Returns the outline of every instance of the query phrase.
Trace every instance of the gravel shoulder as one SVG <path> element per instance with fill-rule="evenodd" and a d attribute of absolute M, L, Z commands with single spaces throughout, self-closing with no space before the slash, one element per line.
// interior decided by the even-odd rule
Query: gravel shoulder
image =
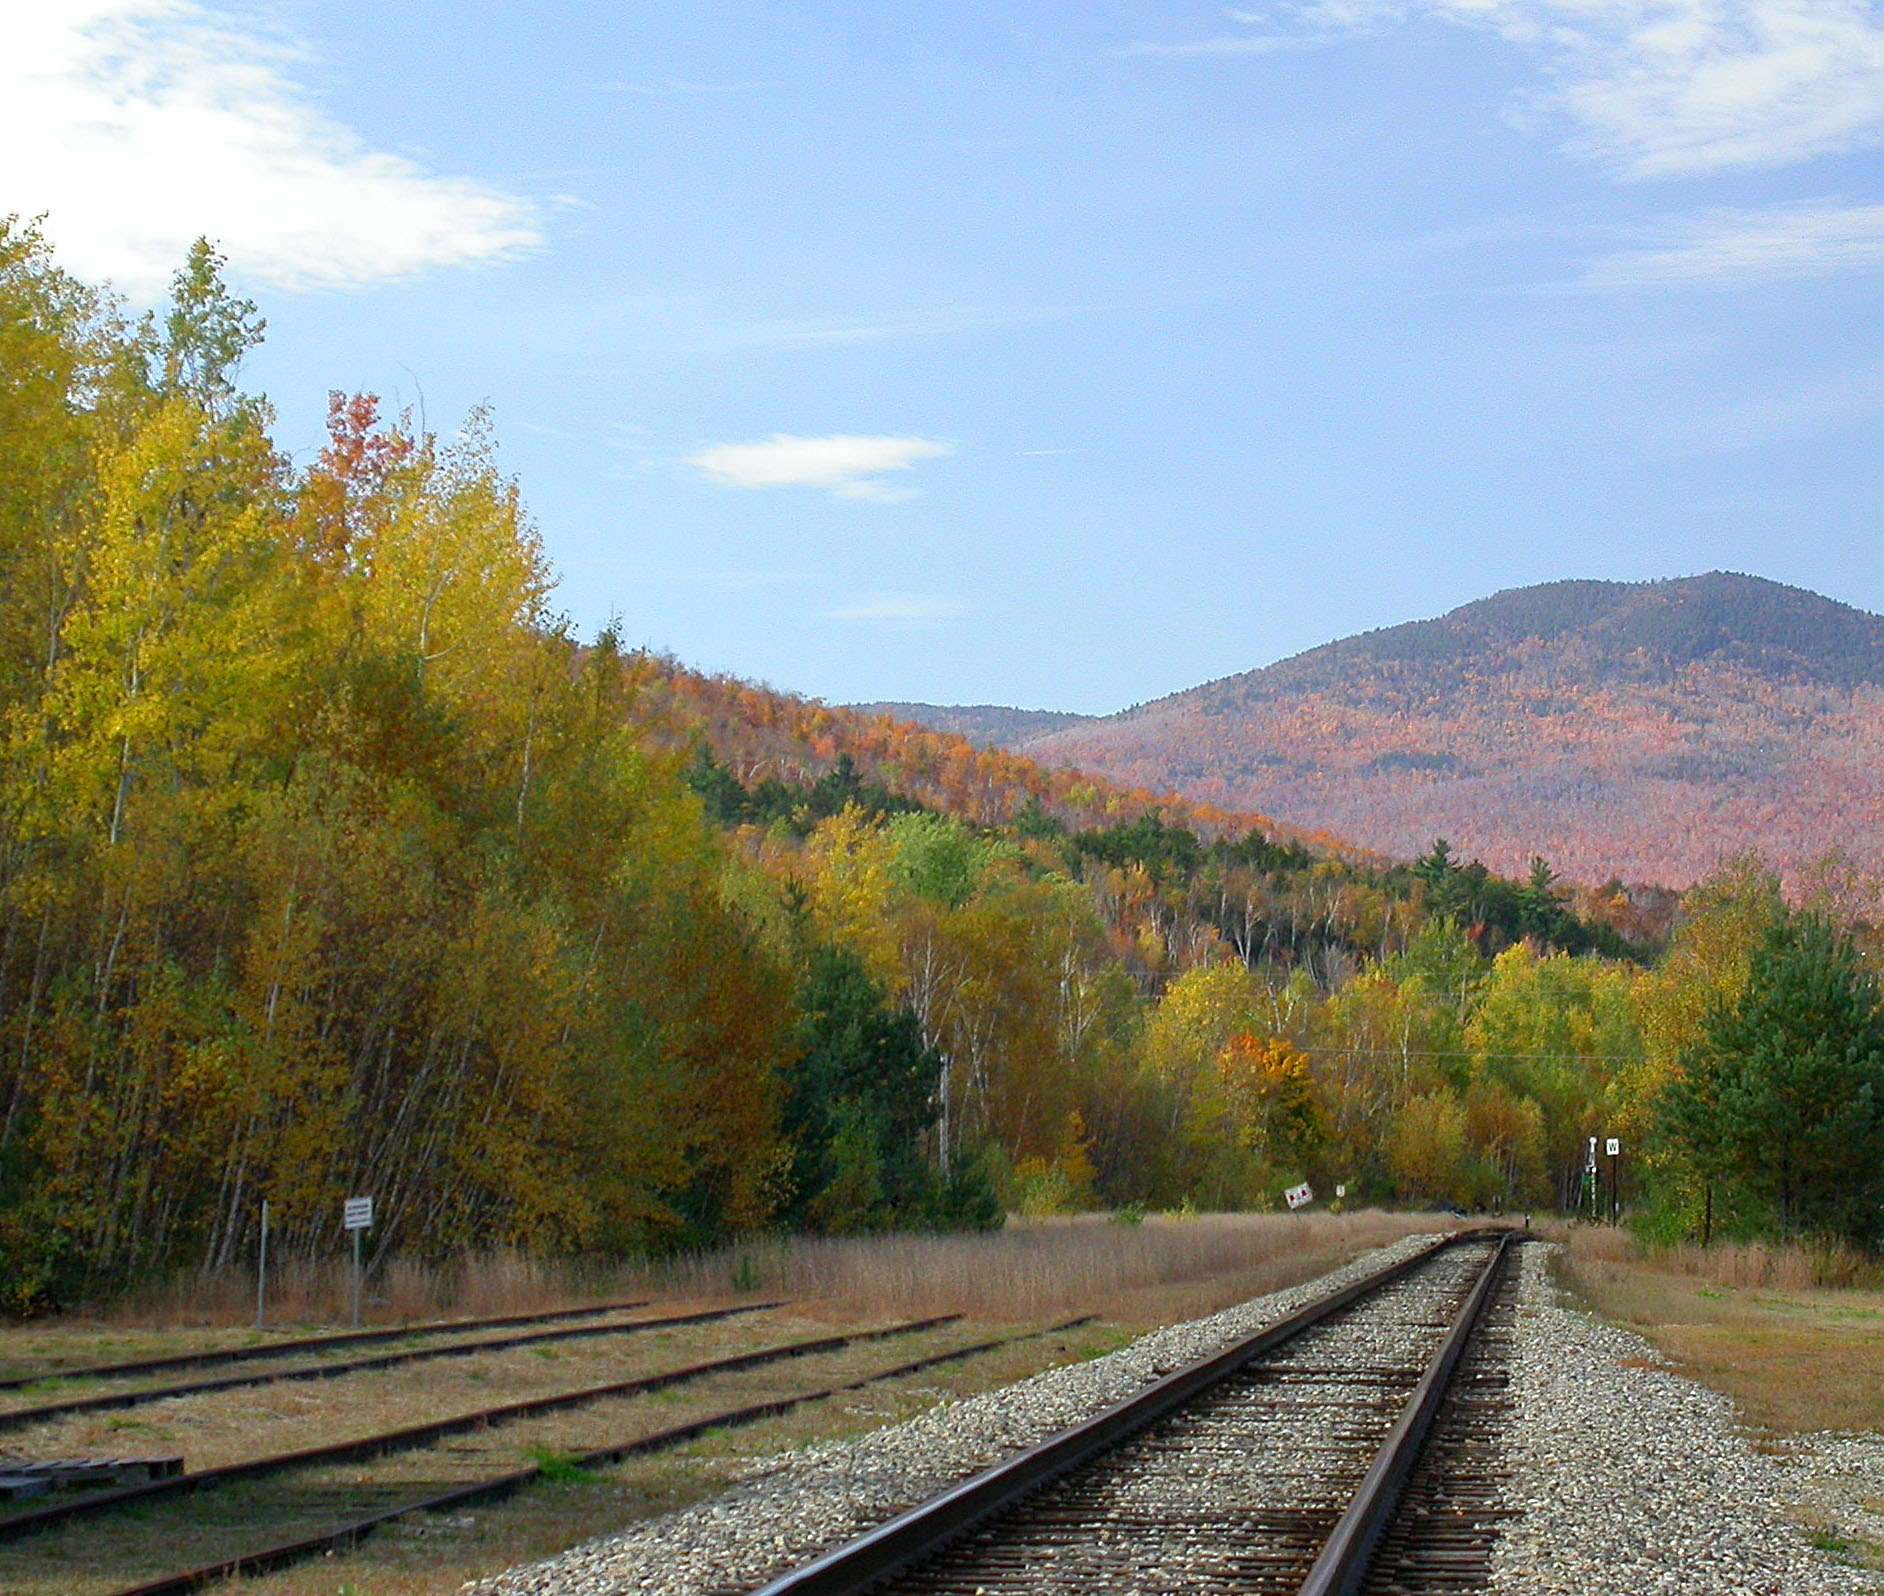
<path fill-rule="evenodd" d="M 1884 1591 L 1884 1578 L 1811 1543 L 1809 1526 L 1832 1545 L 1861 1539 L 1847 1518 L 1884 1495 L 1884 1437 L 1808 1437 L 1770 1452 L 1754 1449 L 1729 1399 L 1671 1371 L 1663 1354 L 1644 1339 L 1559 1305 L 1546 1246 L 1525 1248 L 1511 1391 L 1519 1422 L 1508 1449 L 1511 1504 L 1520 1510 L 1494 1554 L 1492 1590 L 1506 1596 L 1631 1596 L 1664 1591 L 1689 1596 L 1829 1596 Z"/>

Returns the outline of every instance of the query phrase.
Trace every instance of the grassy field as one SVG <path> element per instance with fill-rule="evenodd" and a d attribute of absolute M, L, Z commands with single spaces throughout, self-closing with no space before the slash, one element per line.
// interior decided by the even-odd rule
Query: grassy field
<path fill-rule="evenodd" d="M 1620 1230 L 1573 1226 L 1559 1236 L 1566 1244 L 1561 1267 L 1565 1284 L 1602 1315 L 1637 1331 L 1664 1349 L 1692 1377 L 1733 1397 L 1751 1423 L 1779 1435 L 1826 1430 L 1884 1430 L 1884 1282 L 1868 1275 L 1858 1260 L 1785 1247 L 1639 1248 Z"/>
<path fill-rule="evenodd" d="M 757 1296 L 791 1298 L 789 1311 L 614 1346 L 604 1341 L 411 1366 L 403 1371 L 192 1398 L 7 1436 L 9 1449 L 38 1457 L 147 1446 L 183 1450 L 189 1468 L 385 1428 L 423 1414 L 463 1411 L 564 1384 L 571 1388 L 764 1342 L 949 1311 L 969 1316 L 949 1330 L 519 1424 L 450 1443 L 450 1473 L 501 1474 L 539 1455 L 578 1452 L 753 1400 L 890 1367 L 930 1349 L 1038 1328 L 1079 1313 L 1096 1313 L 1098 1322 L 899 1379 L 583 1478 L 536 1486 L 507 1502 L 444 1516 L 416 1515 L 372 1536 L 357 1551 L 227 1587 L 260 1596 L 446 1596 L 466 1581 L 711 1495 L 770 1456 L 904 1419 L 929 1406 L 1111 1350 L 1137 1332 L 1309 1279 L 1372 1247 L 1451 1224 L 1429 1215 L 1154 1217 L 1127 1227 L 1096 1217 L 1015 1224 L 993 1235 L 780 1241 L 588 1279 L 490 1259 L 426 1277 L 415 1272 L 373 1304 L 375 1320 L 550 1309 L 591 1298 L 655 1297 L 659 1306 Z M 418 1496 L 445 1459 L 409 1453 L 362 1469 L 305 1470 L 272 1485 L 212 1491 L 167 1508 L 75 1525 L 6 1548 L 6 1596 L 81 1596 L 277 1539 L 261 1521 L 303 1533 L 352 1490 L 409 1480 Z M 233 1288 L 200 1284 L 151 1297 L 105 1318 L 38 1325 L 6 1335 L 6 1363 L 23 1371 L 253 1338 Z M 339 1305 L 312 1275 L 298 1304 L 312 1322 Z"/>

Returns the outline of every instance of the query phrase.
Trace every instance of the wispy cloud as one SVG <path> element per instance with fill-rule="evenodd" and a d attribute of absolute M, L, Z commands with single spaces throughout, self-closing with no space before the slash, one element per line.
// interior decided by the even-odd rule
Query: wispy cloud
<path fill-rule="evenodd" d="M 850 605 L 824 611 L 824 619 L 849 622 L 921 622 L 951 618 L 961 612 L 961 606 L 955 601 L 931 598 L 878 597 Z"/>
<path fill-rule="evenodd" d="M 825 488 L 842 498 L 890 503 L 913 497 L 914 491 L 893 489 L 878 480 L 882 473 L 907 470 L 920 461 L 944 457 L 954 452 L 952 444 L 918 437 L 841 435 L 811 438 L 777 434 L 762 443 L 714 445 L 683 460 L 715 482 L 746 489 L 804 486 Z"/>
<path fill-rule="evenodd" d="M 372 150 L 317 109 L 289 75 L 300 53 L 245 31 L 188 0 L 67 0 L 55 5 L 6 7 L 6 49 L 0 53 L 0 211 L 48 214 L 47 229 L 69 267 L 142 298 L 162 288 L 197 235 L 209 235 L 242 274 L 287 289 L 354 289 L 412 279 L 432 269 L 508 260 L 541 244 L 534 205 L 472 178 L 434 176 L 404 157 Z"/>
<path fill-rule="evenodd" d="M 1538 44 L 1553 55 L 1565 81 L 1555 99 L 1583 128 L 1574 145 L 1642 179 L 1732 168 L 1784 165 L 1873 143 L 1884 125 L 1884 19 L 1864 0 L 1607 0 L 1586 11 L 1574 0 L 1499 0 L 1497 25 L 1511 37 Z"/>
<path fill-rule="evenodd" d="M 1755 210 L 1724 210 L 1680 222 L 1655 241 L 1599 259 L 1586 271 L 1582 286 L 1607 289 L 1665 285 L 1717 284 L 1727 286 L 1754 281 L 1819 276 L 1884 267 L 1884 205 L 1855 206 L 1820 201 Z"/>
<path fill-rule="evenodd" d="M 1537 54 L 1553 84 L 1540 101 L 1576 124 L 1570 147 L 1637 179 L 1786 164 L 1872 145 L 1884 134 L 1884 16 L 1875 0 L 1304 0 L 1278 29 L 1258 14 L 1233 14 L 1267 30 L 1172 46 L 1132 45 L 1126 53 L 1153 55 L 1257 55 L 1304 47 L 1348 31 L 1373 30 L 1418 17 L 1492 31 Z"/>

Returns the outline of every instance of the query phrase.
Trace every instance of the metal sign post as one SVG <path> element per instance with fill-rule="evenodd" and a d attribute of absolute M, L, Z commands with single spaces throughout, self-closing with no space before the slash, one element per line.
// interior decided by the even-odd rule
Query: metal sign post
<path fill-rule="evenodd" d="M 1605 1143 L 1605 1152 L 1610 1161 L 1610 1212 L 1612 1225 L 1620 1221 L 1620 1181 L 1621 1143 L 1618 1137 L 1608 1137 Z"/>
<path fill-rule="evenodd" d="M 355 1328 L 359 1327 L 361 1315 L 361 1234 L 373 1225 L 373 1198 L 369 1196 L 346 1198 L 343 1207 L 343 1227 L 351 1233 L 353 1265 L 352 1300 L 352 1323 Z"/>
<path fill-rule="evenodd" d="M 256 1329 L 263 1329 L 265 1320 L 265 1286 L 267 1262 L 267 1250 L 270 1209 L 268 1199 L 263 1199 L 261 1204 L 260 1237 L 258 1252 L 256 1310 Z"/>

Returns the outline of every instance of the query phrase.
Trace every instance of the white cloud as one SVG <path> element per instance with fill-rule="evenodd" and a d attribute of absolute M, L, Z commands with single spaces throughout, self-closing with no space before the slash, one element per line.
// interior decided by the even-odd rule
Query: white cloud
<path fill-rule="evenodd" d="M 770 440 L 761 443 L 717 445 L 686 458 L 684 464 L 694 466 L 715 482 L 748 489 L 800 486 L 828 488 L 839 497 L 888 503 L 913 497 L 913 490 L 894 490 L 875 479 L 880 473 L 907 470 L 918 461 L 943 457 L 953 452 L 951 444 L 915 437 L 838 435 L 810 439 L 776 433 Z"/>
<path fill-rule="evenodd" d="M 825 619 L 853 622 L 915 622 L 945 619 L 959 614 L 962 606 L 951 600 L 881 597 L 823 612 Z"/>
<path fill-rule="evenodd" d="M 1543 100 L 1578 126 L 1570 146 L 1639 179 L 1792 163 L 1875 144 L 1884 132 L 1884 14 L 1876 0 L 1304 0 L 1295 17 L 1316 30 L 1365 31 L 1419 16 L 1492 31 L 1539 54 L 1556 85 Z M 1273 31 L 1179 47 L 1131 47 L 1134 54 L 1225 54 L 1300 47 L 1303 35 Z"/>
<path fill-rule="evenodd" d="M 533 206 L 474 179 L 432 176 L 404 157 L 367 149 L 352 132 L 326 118 L 286 74 L 295 52 L 241 31 L 188 0 L 14 0 L 4 6 L 5 50 L 0 53 L 0 212 L 47 213 L 46 229 L 69 268 L 141 298 L 161 290 L 196 236 L 210 236 L 240 274 L 286 289 L 352 289 L 411 279 L 430 269 L 508 260 L 542 242 Z"/>
<path fill-rule="evenodd" d="M 1850 206 L 1822 201 L 1757 210 L 1726 210 L 1681 223 L 1661 239 L 1645 247 L 1619 252 L 1594 263 L 1583 279 L 1585 287 L 1624 288 L 1673 284 L 1732 284 L 1751 281 L 1830 275 L 1841 271 L 1884 268 L 1884 205 Z"/>

